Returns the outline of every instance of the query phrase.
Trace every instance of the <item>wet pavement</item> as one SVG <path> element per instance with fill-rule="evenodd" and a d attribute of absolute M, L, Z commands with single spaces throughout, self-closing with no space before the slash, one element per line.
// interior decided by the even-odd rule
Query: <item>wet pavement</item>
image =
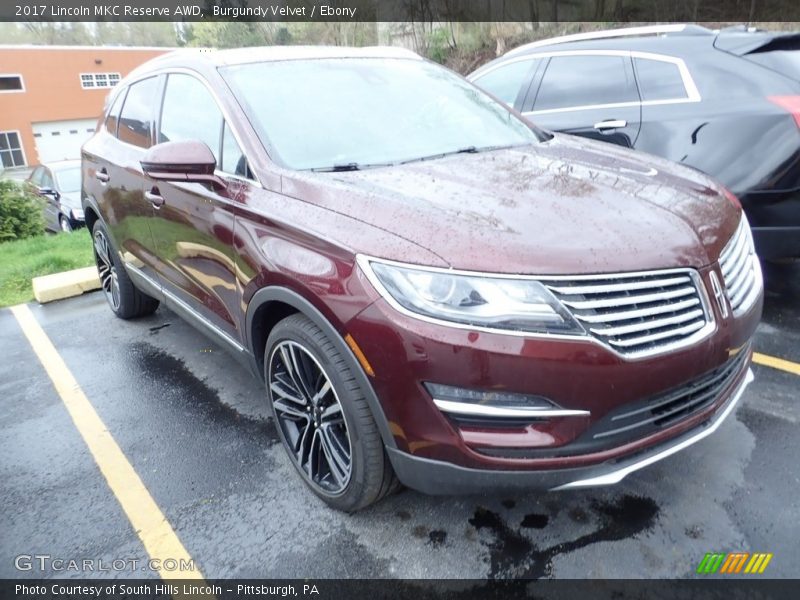
<path fill-rule="evenodd" d="M 261 385 L 229 355 L 164 308 L 149 318 L 127 323 L 112 317 L 101 293 L 30 308 L 205 577 L 321 578 L 326 577 L 479 578 L 690 577 L 706 552 L 774 552 L 767 574 L 773 577 L 797 577 L 800 545 L 800 435 L 800 376 L 754 364 L 755 378 L 736 413 L 715 434 L 684 451 L 632 475 L 615 487 L 579 491 L 472 497 L 430 497 L 405 490 L 364 511 L 350 516 L 330 510 L 306 489 L 285 456 L 267 412 Z M 0 578 L 42 576 L 41 570 L 16 571 L 13 558 L 21 554 L 47 554 L 60 558 L 146 559 L 148 555 L 93 460 L 65 408 L 10 311 L 0 309 L 0 479 Z M 759 352 L 800 363 L 800 263 L 767 268 L 768 290 L 764 319 L 754 344 Z M 44 576 L 79 577 L 93 574 L 45 570 Z M 154 574 L 122 572 L 116 576 L 150 576 Z"/>

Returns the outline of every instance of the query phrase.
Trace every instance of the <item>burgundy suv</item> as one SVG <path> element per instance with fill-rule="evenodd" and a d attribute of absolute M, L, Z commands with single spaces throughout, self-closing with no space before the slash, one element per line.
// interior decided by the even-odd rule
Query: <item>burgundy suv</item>
<path fill-rule="evenodd" d="M 545 133 L 460 77 L 409 52 L 391 49 L 272 48 L 214 52 L 178 51 L 145 64 L 115 87 L 97 133 L 83 148 L 83 204 L 106 296 L 116 316 L 130 318 L 153 313 L 160 301 L 228 347 L 261 378 L 288 456 L 308 486 L 330 505 L 350 512 L 376 501 L 402 483 L 427 493 L 459 493 L 514 488 L 561 489 L 612 483 L 711 434 L 733 410 L 750 379 L 751 339 L 762 310 L 762 280 L 749 229 L 736 198 L 708 177 L 662 159 L 583 139 Z"/>

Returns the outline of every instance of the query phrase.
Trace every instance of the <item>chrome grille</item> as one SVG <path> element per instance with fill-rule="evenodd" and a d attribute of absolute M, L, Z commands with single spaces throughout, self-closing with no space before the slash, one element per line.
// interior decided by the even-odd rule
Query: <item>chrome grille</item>
<path fill-rule="evenodd" d="M 762 276 L 759 262 L 755 252 L 752 236 L 748 222 L 743 215 L 736 231 L 720 255 L 719 263 L 725 286 L 725 292 L 734 315 L 741 314 L 750 308 L 757 299 L 762 287 Z"/>
<path fill-rule="evenodd" d="M 593 276 L 543 282 L 591 335 L 621 354 L 634 357 L 650 356 L 693 343 L 708 334 L 712 323 L 697 272 L 687 269 L 643 273 Z"/>

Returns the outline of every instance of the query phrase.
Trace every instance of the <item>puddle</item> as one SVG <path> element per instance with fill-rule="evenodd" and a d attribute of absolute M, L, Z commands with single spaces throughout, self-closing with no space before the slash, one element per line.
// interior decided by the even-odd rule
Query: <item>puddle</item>
<path fill-rule="evenodd" d="M 599 522 L 599 527 L 591 533 L 541 549 L 529 538 L 511 527 L 499 514 L 482 507 L 478 508 L 469 522 L 475 529 L 491 531 L 493 539 L 485 543 L 490 551 L 490 564 L 489 579 L 519 578 L 534 579 L 549 577 L 552 573 L 552 561 L 557 556 L 566 554 L 598 542 L 615 541 L 632 537 L 650 529 L 658 516 L 659 510 L 655 502 L 648 498 L 627 495 L 610 502 L 593 501 L 590 505 L 591 511 Z M 524 517 L 520 527 L 542 529 L 548 524 L 549 516 L 541 514 L 529 514 Z M 571 520 L 579 522 L 589 521 L 590 515 L 582 509 L 576 508 L 569 512 Z"/>

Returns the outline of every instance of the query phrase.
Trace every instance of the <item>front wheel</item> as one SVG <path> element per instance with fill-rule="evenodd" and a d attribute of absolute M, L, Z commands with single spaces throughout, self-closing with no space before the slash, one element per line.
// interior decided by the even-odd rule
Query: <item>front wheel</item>
<path fill-rule="evenodd" d="M 74 230 L 69 220 L 66 216 L 62 215 L 59 218 L 59 225 L 62 232 L 70 233 Z"/>
<path fill-rule="evenodd" d="M 97 219 L 92 230 L 94 254 L 102 289 L 112 311 L 119 317 L 123 319 L 129 319 L 144 316 L 151 314 L 157 309 L 159 302 L 136 288 L 122 265 L 119 257 L 112 247 L 108 233 L 101 221 Z"/>
<path fill-rule="evenodd" d="M 294 466 L 310 489 L 332 507 L 348 512 L 356 511 L 377 501 L 395 489 L 398 484 L 386 455 L 379 432 L 364 394 L 342 355 L 324 333 L 304 315 L 295 314 L 276 324 L 268 339 L 265 354 L 265 376 L 268 397 L 282 442 Z"/>

